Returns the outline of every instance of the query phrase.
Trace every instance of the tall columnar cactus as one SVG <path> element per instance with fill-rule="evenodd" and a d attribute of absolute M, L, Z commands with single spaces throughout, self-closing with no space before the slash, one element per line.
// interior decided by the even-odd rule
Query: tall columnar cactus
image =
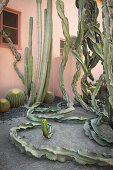
<path fill-rule="evenodd" d="M 41 4 L 42 0 L 36 0 L 37 8 L 37 53 L 36 62 L 35 71 L 34 80 L 35 78 L 34 82 L 35 90 L 37 88 L 37 84 L 40 68 L 41 57 L 42 43 L 42 17 L 41 8 Z M 46 22 L 45 20 L 44 23 Z"/>
<path fill-rule="evenodd" d="M 113 62 L 112 64 L 113 58 L 113 54 L 112 35 L 110 35 L 110 20 L 109 11 L 107 5 L 107 1 L 103 0 L 103 22 L 104 30 L 103 28 L 104 32 L 104 46 L 103 50 L 104 54 L 104 63 L 103 61 L 104 65 L 105 77 L 108 91 L 109 93 L 109 101 L 113 109 Z"/>
<path fill-rule="evenodd" d="M 45 20 L 46 22 L 45 27 L 46 25 L 46 28 L 44 34 L 44 40 L 43 49 L 42 60 L 41 71 L 40 76 L 39 85 L 37 93 L 36 100 L 38 102 L 42 102 L 42 98 L 44 87 L 45 82 L 47 75 L 46 76 L 48 61 L 49 63 L 49 58 L 51 51 L 51 44 L 52 36 L 51 38 L 52 28 L 52 0 L 48 0 L 47 5 L 47 15 Z"/>
<path fill-rule="evenodd" d="M 30 21 L 29 25 L 30 23 L 29 28 L 29 37 L 28 50 L 29 48 L 28 55 L 28 91 L 32 90 L 31 89 L 32 78 L 33 70 L 33 62 L 32 49 L 32 39 L 33 25 L 33 19 L 34 18 L 30 17 Z"/>
<path fill-rule="evenodd" d="M 32 47 L 32 43 L 33 23 L 33 19 L 34 18 L 30 17 L 29 26 L 29 38 L 28 47 L 25 48 L 25 52 L 24 69 L 24 78 L 21 74 L 19 70 L 16 66 L 16 64 L 14 64 L 15 69 L 17 73 L 23 82 L 25 87 L 25 89 L 26 103 L 30 105 L 34 104 L 36 102 L 43 102 L 45 96 L 48 89 L 50 74 L 51 67 L 52 53 L 52 0 L 48 0 L 47 3 L 47 9 L 45 9 L 44 29 L 44 37 L 43 52 L 42 51 L 42 21 L 41 6 L 42 0 L 36 0 L 37 12 L 37 46 L 36 63 L 33 77 L 33 64 Z M 42 63 L 41 60 L 41 53 L 44 53 L 42 55 Z M 38 82 L 39 80 L 39 85 L 37 84 Z M 41 67 L 41 71 L 40 73 L 40 69 Z"/>

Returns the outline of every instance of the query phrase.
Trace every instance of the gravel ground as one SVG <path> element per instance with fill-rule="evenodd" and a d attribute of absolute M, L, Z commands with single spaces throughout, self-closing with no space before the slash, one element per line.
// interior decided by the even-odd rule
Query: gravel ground
<path fill-rule="evenodd" d="M 29 120 L 25 117 L 26 115 L 26 109 L 22 107 L 17 109 L 12 109 L 8 112 L 4 114 L 0 114 L 0 170 L 109 170 L 107 169 L 112 170 L 113 168 L 111 167 L 100 167 L 95 165 L 93 166 L 82 166 L 75 162 L 72 162 L 68 161 L 64 163 L 61 163 L 57 161 L 50 161 L 46 159 L 38 159 L 31 157 L 29 157 L 21 153 L 15 146 L 11 144 L 9 134 L 10 128 L 21 123 L 29 122 Z M 58 146 L 74 150 L 88 149 L 89 151 L 98 152 L 96 153 L 108 152 L 109 154 L 109 148 L 100 146 L 85 136 L 83 128 L 83 124 L 75 124 L 71 122 L 60 123 L 54 122 L 52 121 L 51 123 L 54 129 L 54 133 L 50 140 L 44 138 L 40 129 L 35 128 L 35 129 L 19 132 L 19 135 L 23 138 L 24 136 L 25 141 L 34 144 L 37 148 L 41 145 Z M 82 116 L 87 117 L 92 116 L 90 117 L 94 116 L 93 114 L 86 112 L 78 105 L 76 105 L 75 110 L 76 111 L 73 111 L 71 115 Z M 100 128 L 101 132 L 108 135 L 109 136 L 113 136 L 112 130 L 106 125 L 102 125 Z"/>
<path fill-rule="evenodd" d="M 8 112 L 4 113 L 0 113 L 0 119 L 1 121 L 10 120 L 13 118 L 17 118 L 22 116 L 23 117 L 27 116 L 26 115 L 26 111 L 28 110 L 24 107 L 20 107 L 18 108 L 11 108 Z M 63 101 L 63 99 L 59 97 L 56 96 L 53 104 L 49 105 L 52 106 L 54 106 L 58 103 Z M 79 106 L 79 104 L 75 104 L 78 106 Z"/>

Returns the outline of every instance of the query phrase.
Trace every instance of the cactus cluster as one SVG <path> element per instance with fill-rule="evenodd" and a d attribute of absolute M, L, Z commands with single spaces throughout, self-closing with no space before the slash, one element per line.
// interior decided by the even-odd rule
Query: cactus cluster
<path fill-rule="evenodd" d="M 30 17 L 29 24 L 29 38 L 28 47 L 25 48 L 24 72 L 24 76 L 22 75 L 17 67 L 16 63 L 14 61 L 14 67 L 16 71 L 16 72 L 21 79 L 25 87 L 25 95 L 26 103 L 30 106 L 34 104 L 36 102 L 43 102 L 45 96 L 48 89 L 49 82 L 50 76 L 51 65 L 52 55 L 52 0 L 48 0 L 47 3 L 47 9 L 45 9 L 44 14 L 44 40 L 43 51 L 42 48 L 42 15 L 41 6 L 42 0 L 36 0 L 37 12 L 37 47 L 36 62 L 34 72 L 34 77 L 33 74 L 33 62 L 32 47 L 32 43 L 33 23 L 33 19 L 34 18 Z M 42 55 L 42 63 L 41 60 L 41 53 Z M 39 84 L 36 83 L 40 82 L 39 83 Z"/>
<path fill-rule="evenodd" d="M 10 104 L 8 100 L 4 98 L 1 98 L 0 101 L 0 113 L 3 113 L 9 111 L 10 107 Z"/>
<path fill-rule="evenodd" d="M 19 89 L 13 89 L 9 91 L 8 92 L 6 96 L 6 98 L 10 103 L 11 108 L 19 107 L 23 105 L 24 105 L 25 97 L 25 96 L 23 91 Z"/>

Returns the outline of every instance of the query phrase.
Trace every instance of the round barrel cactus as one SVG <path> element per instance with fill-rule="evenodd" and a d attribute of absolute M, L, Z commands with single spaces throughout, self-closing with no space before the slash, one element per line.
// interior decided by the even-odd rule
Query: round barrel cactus
<path fill-rule="evenodd" d="M 4 98 L 1 98 L 0 101 L 0 113 L 2 113 L 7 112 L 10 108 L 10 104 L 8 100 Z"/>
<path fill-rule="evenodd" d="M 6 96 L 6 99 L 10 102 L 10 106 L 13 108 L 19 107 L 23 105 L 25 100 L 25 96 L 23 91 L 19 89 L 13 89 L 9 91 L 8 92 Z"/>
<path fill-rule="evenodd" d="M 55 98 L 55 96 L 53 92 L 49 91 L 47 91 L 47 92 L 44 99 L 44 103 L 49 104 L 53 103 L 53 102 Z"/>

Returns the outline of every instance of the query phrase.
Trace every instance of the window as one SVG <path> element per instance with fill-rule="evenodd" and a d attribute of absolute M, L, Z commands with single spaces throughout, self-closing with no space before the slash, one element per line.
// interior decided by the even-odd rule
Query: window
<path fill-rule="evenodd" d="M 63 56 L 64 54 L 64 45 L 65 39 L 60 39 L 60 56 Z"/>
<path fill-rule="evenodd" d="M 20 12 L 7 8 L 6 8 L 0 16 L 0 29 L 5 31 L 7 34 L 11 39 L 16 48 L 20 48 Z M 5 40 L 1 35 L 0 38 L 0 45 L 4 47 L 7 47 L 7 42 Z"/>

